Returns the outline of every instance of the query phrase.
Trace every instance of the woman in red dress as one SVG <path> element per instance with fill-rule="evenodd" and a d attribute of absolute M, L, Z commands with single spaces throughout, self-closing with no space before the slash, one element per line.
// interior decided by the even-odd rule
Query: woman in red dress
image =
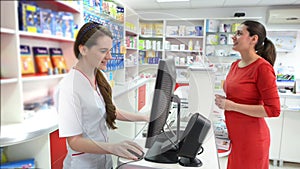
<path fill-rule="evenodd" d="M 269 158 L 270 136 L 269 129 L 265 121 L 264 117 L 276 117 L 280 115 L 280 102 L 276 82 L 276 78 L 273 66 L 275 61 L 276 55 L 275 47 L 271 41 L 267 39 L 265 27 L 260 23 L 256 21 L 244 21 L 241 25 L 233 38 L 233 49 L 241 53 L 241 59 L 236 61 L 232 64 L 224 85 L 224 90 L 227 96 L 216 95 L 215 100 L 215 104 L 220 108 L 225 110 L 225 119 L 228 131 L 229 137 L 232 143 L 231 152 L 228 159 L 227 169 L 269 169 Z"/>

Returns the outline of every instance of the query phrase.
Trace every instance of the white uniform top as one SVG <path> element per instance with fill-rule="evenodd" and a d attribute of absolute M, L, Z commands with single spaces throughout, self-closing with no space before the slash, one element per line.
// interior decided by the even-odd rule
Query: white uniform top
<path fill-rule="evenodd" d="M 69 73 L 61 80 L 56 91 L 54 99 L 55 104 L 58 114 L 59 136 L 62 137 L 67 137 L 82 134 L 86 138 L 100 142 L 108 142 L 108 135 L 107 137 L 108 128 L 106 124 L 106 114 L 105 103 L 99 89 L 94 90 L 87 77 L 79 71 L 72 68 Z M 64 169 L 112 169 L 112 160 L 110 155 L 83 153 L 72 150 L 70 146 L 66 142 L 68 152 L 64 161 Z"/>

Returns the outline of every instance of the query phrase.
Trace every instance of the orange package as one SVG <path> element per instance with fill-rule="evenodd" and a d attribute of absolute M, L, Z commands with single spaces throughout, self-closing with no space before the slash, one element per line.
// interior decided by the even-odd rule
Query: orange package
<path fill-rule="evenodd" d="M 30 47 L 25 45 L 20 45 L 21 60 L 22 74 L 22 75 L 27 74 L 34 74 L 35 72 L 34 61 L 30 51 Z"/>
<path fill-rule="evenodd" d="M 63 56 L 63 52 L 61 48 L 49 48 L 49 51 L 53 67 L 56 68 L 58 68 L 59 72 L 59 73 L 63 73 L 63 69 L 65 72 L 67 69 L 66 61 L 65 60 Z"/>
<path fill-rule="evenodd" d="M 48 51 L 49 50 L 45 47 L 33 47 L 33 52 L 35 59 L 37 71 L 37 73 L 48 73 L 50 69 L 52 73 L 53 68 Z"/>

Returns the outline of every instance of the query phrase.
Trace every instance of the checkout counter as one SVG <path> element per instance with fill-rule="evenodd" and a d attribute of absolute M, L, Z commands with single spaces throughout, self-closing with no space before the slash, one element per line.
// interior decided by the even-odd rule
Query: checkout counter
<path fill-rule="evenodd" d="M 214 72 L 212 68 L 196 67 L 189 67 L 188 71 L 189 75 L 189 90 L 188 99 L 189 105 L 188 112 L 193 113 L 197 112 L 203 115 L 208 119 L 212 119 L 211 113 L 213 108 L 214 100 Z M 129 160 L 122 158 L 118 158 L 117 163 L 120 169 L 174 169 L 180 169 L 187 168 L 191 169 L 195 168 L 210 169 L 219 169 L 218 153 L 217 151 L 214 133 L 212 125 L 202 145 L 204 150 L 202 154 L 197 155 L 197 158 L 201 160 L 203 166 L 199 167 L 186 167 L 182 166 L 178 163 L 172 164 L 157 163 L 144 160 L 136 161 Z M 146 138 L 139 135 L 133 140 L 136 142 L 142 147 L 144 147 Z M 145 154 L 148 149 L 144 149 Z"/>

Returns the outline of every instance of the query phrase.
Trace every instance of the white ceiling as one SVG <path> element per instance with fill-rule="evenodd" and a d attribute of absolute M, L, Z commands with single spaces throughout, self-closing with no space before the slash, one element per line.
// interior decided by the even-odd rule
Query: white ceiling
<path fill-rule="evenodd" d="M 161 3 L 157 3 L 156 0 L 120 0 L 124 5 L 134 10 L 141 10 L 162 9 L 181 9 L 186 8 L 184 9 L 191 8 L 206 8 L 211 7 L 209 8 L 228 7 L 247 6 L 251 7 L 276 6 L 280 6 L 284 5 L 291 6 L 300 5 L 300 0 L 190 0 L 190 2 L 183 2 Z"/>

